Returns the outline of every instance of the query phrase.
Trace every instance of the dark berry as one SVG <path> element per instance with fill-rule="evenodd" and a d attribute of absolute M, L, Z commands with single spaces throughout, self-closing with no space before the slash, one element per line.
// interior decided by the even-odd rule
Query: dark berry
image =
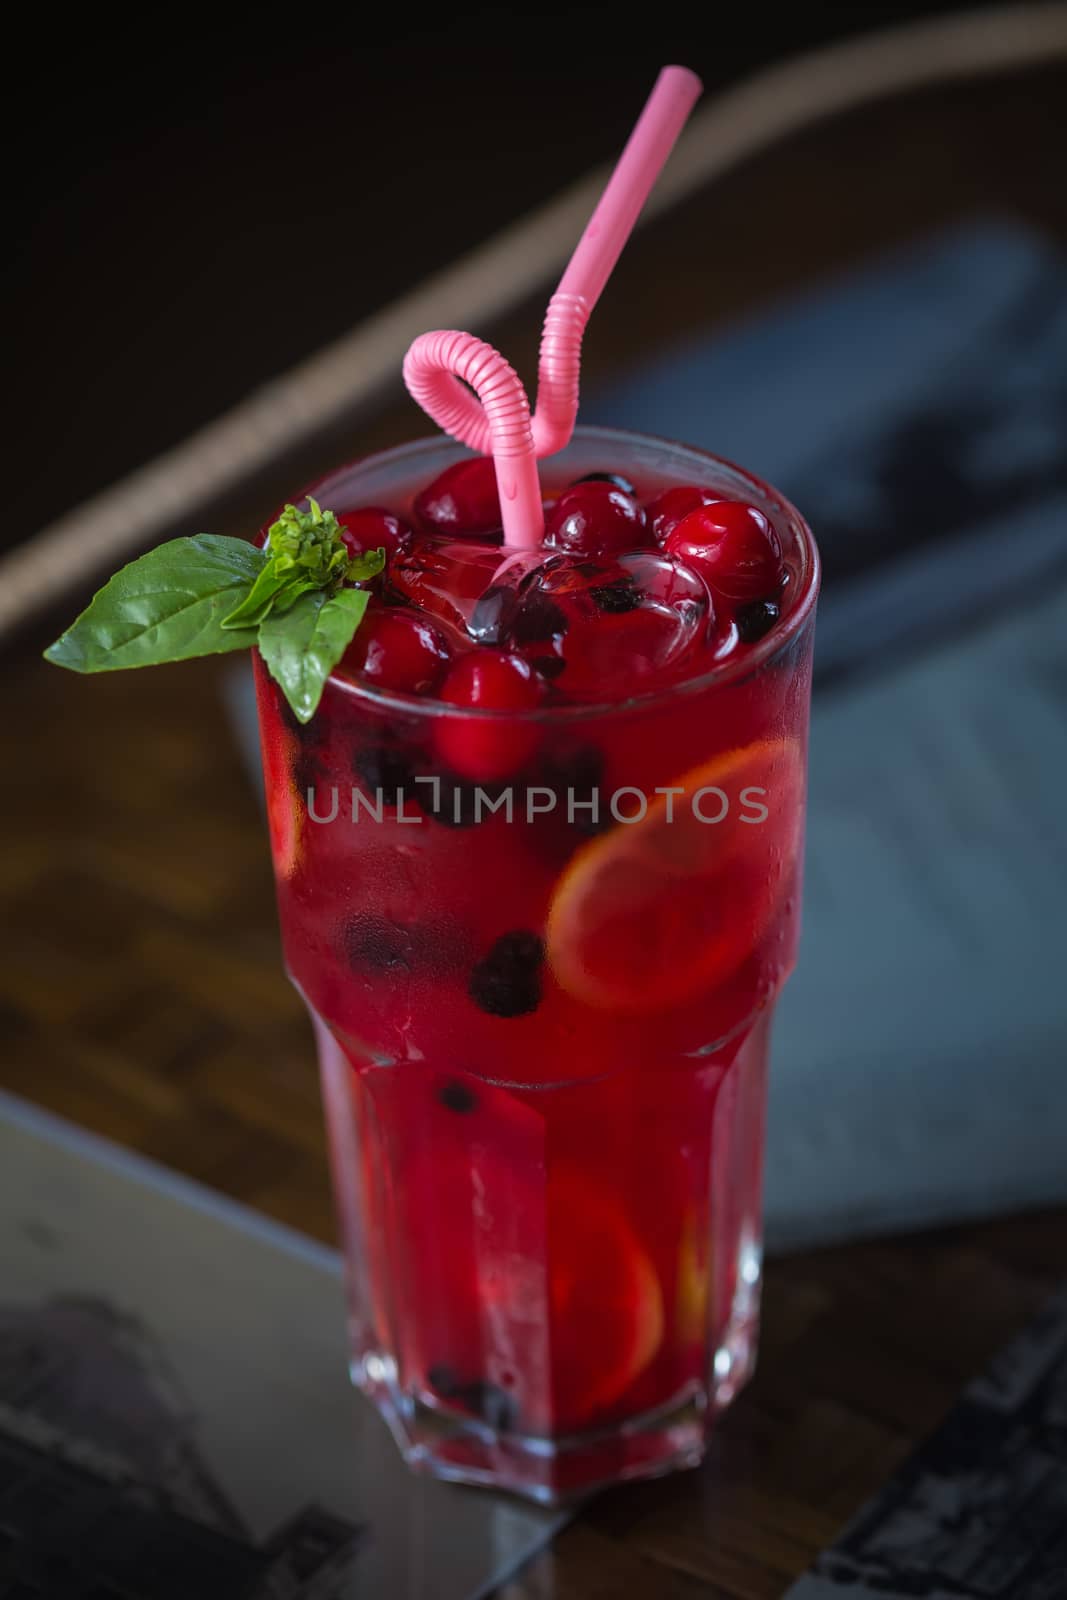
<path fill-rule="evenodd" d="M 690 486 L 677 486 L 664 491 L 647 505 L 646 514 L 653 536 L 659 544 L 663 545 L 675 526 L 690 512 L 701 506 L 714 502 L 720 498 L 717 491 Z"/>
<path fill-rule="evenodd" d="M 520 930 L 502 935 L 473 970 L 469 986 L 470 997 L 479 1008 L 491 1015 L 507 1018 L 528 1014 L 536 1010 L 542 997 L 543 943 L 535 934 Z"/>
<path fill-rule="evenodd" d="M 405 800 L 416 800 L 425 786 L 416 786 L 414 781 L 417 769 L 413 766 L 411 753 L 404 747 L 386 742 L 365 744 L 356 750 L 353 760 L 354 769 L 367 791 L 372 802 L 376 802 L 379 797 L 385 806 L 399 806 L 402 792 Z"/>
<path fill-rule="evenodd" d="M 595 482 L 608 483 L 628 495 L 633 497 L 636 493 L 635 486 L 627 479 L 619 474 L 604 472 L 592 472 L 577 479 L 571 487 L 575 487 L 579 484 Z"/>
<path fill-rule="evenodd" d="M 556 807 L 548 816 L 555 821 L 564 823 L 570 833 L 591 836 L 603 831 L 612 824 L 612 819 L 602 791 L 604 782 L 605 766 L 603 755 L 596 746 L 586 745 L 567 751 L 555 752 L 544 762 L 538 775 L 537 784 L 554 790 L 557 797 Z M 589 802 L 597 798 L 596 816 Z M 574 807 L 573 821 L 570 815 L 570 804 Z"/>
<path fill-rule="evenodd" d="M 349 963 L 354 969 L 385 973 L 410 972 L 418 963 L 418 938 L 413 930 L 369 913 L 360 913 L 346 921 L 342 935 L 342 944 Z"/>
<path fill-rule="evenodd" d="M 546 524 L 545 544 L 558 550 L 585 556 L 622 553 L 640 546 L 645 540 L 645 515 L 634 497 L 608 482 L 582 482 L 562 494 Z"/>
<path fill-rule="evenodd" d="M 778 537 L 765 515 L 756 507 L 739 501 L 719 500 L 697 508 L 681 520 L 667 537 L 665 550 L 698 572 L 713 591 L 733 602 L 753 601 L 778 592 L 782 579 L 782 553 Z"/>
<path fill-rule="evenodd" d="M 621 579 L 617 581 L 592 588 L 588 592 L 599 611 L 610 614 L 624 614 L 640 608 L 642 600 L 640 591 L 631 579 Z"/>
<path fill-rule="evenodd" d="M 423 810 L 437 822 L 450 827 L 463 828 L 473 826 L 485 821 L 494 814 L 491 808 L 505 792 L 506 785 L 466 783 L 444 774 L 438 774 L 436 784 L 426 780 L 418 785 L 418 800 Z M 500 815 L 507 815 L 503 807 Z"/>
<path fill-rule="evenodd" d="M 545 764 L 546 782 L 555 787 L 588 790 L 597 789 L 603 783 L 605 762 L 602 752 L 595 745 L 583 745 L 571 750 L 554 753 Z"/>
<path fill-rule="evenodd" d="M 517 1407 L 513 1398 L 497 1385 L 481 1380 L 459 1387 L 453 1393 L 453 1397 L 468 1410 L 497 1432 L 502 1433 L 513 1430 L 517 1423 Z"/>
<path fill-rule="evenodd" d="M 495 468 L 491 458 L 479 457 L 460 461 L 447 469 L 417 496 L 414 504 L 416 515 L 428 530 L 436 533 L 480 536 L 500 532 L 502 523 Z"/>
<path fill-rule="evenodd" d="M 393 976 L 420 973 L 438 975 L 455 971 L 464 964 L 463 943 L 452 926 L 446 923 L 403 925 L 371 912 L 360 912 L 347 919 L 341 931 L 341 944 L 349 964 L 355 971 Z"/>
<path fill-rule="evenodd" d="M 514 646 L 525 646 L 560 637 L 566 632 L 569 622 L 566 611 L 542 591 L 534 590 L 522 598 L 521 603 L 510 629 L 507 642 Z"/>
<path fill-rule="evenodd" d="M 332 796 L 324 795 L 320 804 L 315 792 L 328 785 L 328 772 L 319 753 L 313 748 L 301 750 L 294 761 L 293 770 L 294 786 L 301 801 L 306 807 L 309 790 L 313 797 L 312 803 L 319 811 L 325 806 L 328 810 Z"/>
<path fill-rule="evenodd" d="M 421 787 L 420 804 L 427 815 L 437 822 L 449 827 L 462 828 L 473 826 L 488 814 L 483 806 L 480 810 L 476 804 L 476 786 L 448 783 L 439 778 L 439 786 L 435 788 L 428 784 Z"/>
<path fill-rule="evenodd" d="M 505 1432 L 515 1428 L 518 1419 L 516 1403 L 505 1390 L 484 1380 L 462 1382 L 454 1369 L 448 1363 L 434 1363 L 427 1372 L 428 1385 L 443 1399 L 454 1401 L 499 1432 Z"/>
<path fill-rule="evenodd" d="M 527 657 L 534 670 L 543 678 L 552 683 L 557 678 L 565 671 L 567 664 L 566 659 L 562 656 L 547 656 Z"/>
<path fill-rule="evenodd" d="M 383 690 L 404 693 L 430 693 L 443 677 L 451 656 L 450 648 L 442 634 L 418 611 L 377 607 L 365 617 L 341 661 L 340 670 Z"/>
<path fill-rule="evenodd" d="M 775 602 L 763 600 L 749 603 L 738 608 L 734 615 L 734 619 L 739 640 L 743 643 L 753 643 L 764 637 L 776 623 L 780 614 L 780 608 Z"/>
<path fill-rule="evenodd" d="M 492 646 L 501 643 L 508 631 L 512 620 L 519 606 L 519 597 L 516 589 L 508 585 L 492 584 L 477 600 L 467 624 L 467 630 L 471 638 L 481 645 Z"/>
<path fill-rule="evenodd" d="M 457 1080 L 453 1079 L 446 1082 L 439 1088 L 437 1096 L 440 1103 L 449 1110 L 460 1115 L 470 1114 L 477 1106 L 477 1097 L 472 1090 Z"/>
<path fill-rule="evenodd" d="M 499 717 L 439 717 L 435 727 L 435 742 L 448 767 L 460 777 L 479 783 L 500 780 L 523 765 L 538 744 L 538 729 L 518 718 L 503 715 Z M 509 713 L 533 710 L 540 702 L 543 688 L 527 662 L 519 657 L 488 649 L 469 652 L 452 663 L 439 697 L 448 704 L 461 709 Z"/>
<path fill-rule="evenodd" d="M 368 507 L 338 514 L 338 519 L 341 529 L 341 537 L 351 556 L 357 556 L 369 550 L 385 548 L 387 565 L 397 554 L 408 550 L 414 535 L 410 524 L 386 509 L 379 507 Z"/>

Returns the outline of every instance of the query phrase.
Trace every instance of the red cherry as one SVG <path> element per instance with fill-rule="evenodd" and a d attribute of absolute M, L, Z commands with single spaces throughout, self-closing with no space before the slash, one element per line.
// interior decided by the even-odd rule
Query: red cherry
<path fill-rule="evenodd" d="M 429 531 L 445 534 L 482 535 L 501 531 L 502 519 L 494 464 L 490 458 L 478 457 L 457 462 L 442 473 L 415 498 L 414 507 L 417 516 Z"/>
<path fill-rule="evenodd" d="M 455 774 L 481 783 L 502 779 L 523 765 L 540 741 L 537 727 L 520 719 L 447 716 L 436 720 L 436 745 L 441 756 Z M 539 705 L 543 688 L 526 660 L 494 650 L 477 649 L 453 662 L 439 696 L 444 702 L 459 708 L 523 713 Z"/>
<path fill-rule="evenodd" d="M 406 521 L 384 508 L 373 506 L 338 514 L 338 521 L 341 527 L 341 537 L 351 556 L 356 556 L 381 547 L 385 549 L 387 563 L 391 562 L 396 555 L 407 550 L 413 538 L 413 529 Z"/>
<path fill-rule="evenodd" d="M 575 485 L 563 492 L 547 517 L 545 543 L 559 550 L 582 555 L 616 554 L 631 550 L 645 543 L 645 514 L 635 498 L 608 481 L 587 481 Z"/>
<path fill-rule="evenodd" d="M 646 515 L 656 541 L 662 546 L 674 528 L 687 514 L 701 506 L 713 503 L 720 498 L 716 491 L 692 486 L 676 486 L 663 491 L 646 507 Z"/>
<path fill-rule="evenodd" d="M 443 676 L 452 653 L 441 633 L 416 612 L 391 607 L 377 609 L 367 615 L 342 659 L 341 669 L 383 690 L 426 694 L 435 688 Z"/>
<path fill-rule="evenodd" d="M 699 572 L 711 589 L 732 602 L 745 602 L 773 597 L 779 590 L 783 576 L 781 543 L 766 516 L 756 507 L 740 501 L 719 500 L 689 512 L 667 537 L 666 550 Z"/>

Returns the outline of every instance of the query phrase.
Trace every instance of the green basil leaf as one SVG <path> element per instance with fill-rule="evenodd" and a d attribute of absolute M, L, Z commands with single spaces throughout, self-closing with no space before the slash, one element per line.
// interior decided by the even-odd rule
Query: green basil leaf
<path fill-rule="evenodd" d="M 205 534 L 168 541 L 129 564 L 107 582 L 68 630 L 44 652 L 47 660 L 83 674 L 128 668 L 247 648 L 257 640 L 255 628 L 223 628 L 223 621 L 251 590 L 267 559 L 263 552 L 241 539 Z"/>
<path fill-rule="evenodd" d="M 314 589 L 321 589 L 322 585 L 314 579 L 300 577 L 290 573 L 289 582 L 275 597 L 270 611 L 282 613 L 288 610 L 302 594 Z"/>
<path fill-rule="evenodd" d="M 272 608 L 281 592 L 298 580 L 294 578 L 292 570 L 278 571 L 278 561 L 269 559 L 256 578 L 250 591 L 223 620 L 222 628 L 247 627 L 258 625 Z"/>
<path fill-rule="evenodd" d="M 382 572 L 386 563 L 386 549 L 380 546 L 375 549 L 365 551 L 347 560 L 345 575 L 349 582 L 366 581 Z"/>
<path fill-rule="evenodd" d="M 345 588 L 330 598 L 324 590 L 317 588 L 302 595 L 289 610 L 280 613 L 272 611 L 260 625 L 258 643 L 261 654 L 271 674 L 278 683 L 298 719 L 307 723 L 318 706 L 326 679 L 343 654 L 362 620 L 370 598 L 368 591 Z"/>

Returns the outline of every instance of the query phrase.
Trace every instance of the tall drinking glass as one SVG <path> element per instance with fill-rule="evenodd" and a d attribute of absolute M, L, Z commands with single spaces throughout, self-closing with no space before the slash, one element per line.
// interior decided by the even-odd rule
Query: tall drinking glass
<path fill-rule="evenodd" d="M 311 722 L 301 728 L 255 657 L 265 779 L 286 963 L 316 1029 L 348 1286 L 353 1379 L 380 1407 L 409 1463 L 444 1477 L 507 1487 L 542 1500 L 699 1461 L 710 1423 L 750 1376 L 755 1358 L 761 1269 L 761 1164 L 768 1041 L 776 996 L 794 964 L 798 929 L 811 654 L 819 559 L 804 521 L 776 492 L 722 461 L 689 448 L 614 430 L 579 428 L 568 448 L 542 465 L 546 491 L 610 464 L 648 495 L 673 484 L 697 484 L 761 507 L 782 538 L 788 578 L 780 618 L 765 639 L 667 690 L 508 715 L 371 690 L 335 673 Z M 415 492 L 466 452 L 448 440 L 430 440 L 378 455 L 334 473 L 311 492 L 337 514 L 373 504 L 405 512 Z M 491 738 L 511 755 L 508 781 L 478 786 L 456 779 L 448 758 L 457 742 Z M 435 579 L 466 618 L 503 555 L 497 549 L 473 569 L 458 562 Z"/>

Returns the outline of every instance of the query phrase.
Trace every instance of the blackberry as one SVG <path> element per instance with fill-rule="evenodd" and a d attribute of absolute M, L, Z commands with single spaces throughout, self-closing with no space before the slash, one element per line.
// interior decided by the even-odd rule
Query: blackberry
<path fill-rule="evenodd" d="M 397 806 L 400 802 L 400 791 L 404 790 L 404 798 L 408 803 L 417 799 L 424 786 L 415 786 L 416 770 L 409 751 L 393 743 L 377 742 L 361 746 L 355 751 L 353 762 L 355 772 L 362 782 L 373 804 L 379 797 L 385 806 Z"/>
<path fill-rule="evenodd" d="M 448 922 L 407 925 L 398 923 L 370 912 L 358 912 L 343 923 L 340 942 L 350 966 L 356 971 L 392 976 L 419 972 L 442 974 L 453 973 L 464 966 L 470 954 L 469 948 L 465 950 L 463 935 Z"/>
<path fill-rule="evenodd" d="M 556 793 L 557 803 L 554 811 L 546 814 L 549 819 L 563 822 L 572 838 L 574 833 L 591 837 L 611 826 L 611 817 L 604 789 L 605 764 L 602 752 L 594 745 L 584 745 L 568 750 L 555 752 L 545 761 L 537 778 L 537 784 L 550 788 Z M 596 793 L 601 800 L 595 820 L 587 804 Z M 576 807 L 573 822 L 569 818 L 568 801 L 572 796 Z"/>
<path fill-rule="evenodd" d="M 515 930 L 499 937 L 487 955 L 472 970 L 468 991 L 471 999 L 483 1011 L 491 1015 L 507 1018 L 528 1014 L 536 1010 L 542 998 L 544 949 L 541 939 L 526 930 Z"/>
<path fill-rule="evenodd" d="M 536 644 L 564 634 L 569 626 L 569 620 L 564 610 L 551 597 L 534 591 L 523 600 L 511 624 L 507 639 L 511 644 L 520 646 Z"/>
<path fill-rule="evenodd" d="M 368 913 L 358 913 L 345 923 L 342 935 L 342 944 L 349 963 L 354 969 L 382 973 L 410 972 L 418 963 L 418 939 L 414 930 Z"/>
<path fill-rule="evenodd" d="M 620 474 L 605 472 L 592 472 L 577 479 L 571 487 L 581 483 L 598 482 L 608 483 L 629 495 L 636 496 L 636 490 L 634 484 Z"/>
<path fill-rule="evenodd" d="M 582 745 L 567 749 L 557 750 L 548 755 L 542 767 L 542 779 L 546 785 L 560 791 L 570 788 L 583 791 L 583 797 L 588 797 L 587 790 L 599 787 L 603 780 L 604 770 L 604 759 L 600 750 L 594 745 Z"/>
<path fill-rule="evenodd" d="M 506 636 L 519 604 L 517 592 L 513 587 L 500 584 L 493 584 L 483 592 L 476 603 L 467 624 L 467 630 L 471 638 L 480 644 L 495 646 Z"/>
<path fill-rule="evenodd" d="M 313 748 L 304 748 L 298 754 L 293 764 L 293 778 L 295 787 L 301 803 L 306 809 L 309 790 L 314 792 L 313 804 L 320 813 L 330 808 L 332 797 L 327 791 L 328 772 L 320 752 Z M 320 799 L 319 790 L 324 790 Z"/>
<path fill-rule="evenodd" d="M 502 1433 L 514 1430 L 518 1420 L 517 1406 L 512 1397 L 499 1386 L 482 1379 L 459 1387 L 455 1392 L 455 1398 L 467 1409 L 496 1431 Z"/>
<path fill-rule="evenodd" d="M 456 1079 L 450 1079 L 439 1087 L 436 1098 L 445 1108 L 460 1115 L 470 1114 L 478 1104 L 476 1093 Z"/>
<path fill-rule="evenodd" d="M 744 643 L 756 642 L 767 634 L 778 620 L 780 613 L 780 608 L 774 601 L 762 600 L 743 605 L 737 609 L 734 619 L 740 641 Z"/>
<path fill-rule="evenodd" d="M 566 668 L 567 663 L 565 658 L 560 656 L 539 656 L 527 658 L 531 667 L 543 678 L 550 682 L 552 682 L 561 675 Z"/>
<path fill-rule="evenodd" d="M 436 1363 L 427 1370 L 427 1382 L 442 1398 L 454 1401 L 500 1433 L 514 1429 L 518 1420 L 518 1411 L 514 1399 L 502 1388 L 485 1380 L 462 1383 L 453 1368 L 445 1363 Z"/>
<path fill-rule="evenodd" d="M 446 1363 L 435 1363 L 428 1368 L 427 1379 L 429 1386 L 438 1392 L 442 1397 L 449 1398 L 455 1395 L 460 1387 L 459 1381 L 453 1368 Z"/>
<path fill-rule="evenodd" d="M 438 774 L 437 786 L 427 782 L 420 783 L 415 792 L 424 811 L 436 821 L 446 826 L 463 828 L 477 825 L 492 815 L 488 805 L 497 802 L 507 789 L 507 784 L 477 784 L 461 781 L 445 774 Z M 479 789 L 485 798 L 479 799 Z"/>

